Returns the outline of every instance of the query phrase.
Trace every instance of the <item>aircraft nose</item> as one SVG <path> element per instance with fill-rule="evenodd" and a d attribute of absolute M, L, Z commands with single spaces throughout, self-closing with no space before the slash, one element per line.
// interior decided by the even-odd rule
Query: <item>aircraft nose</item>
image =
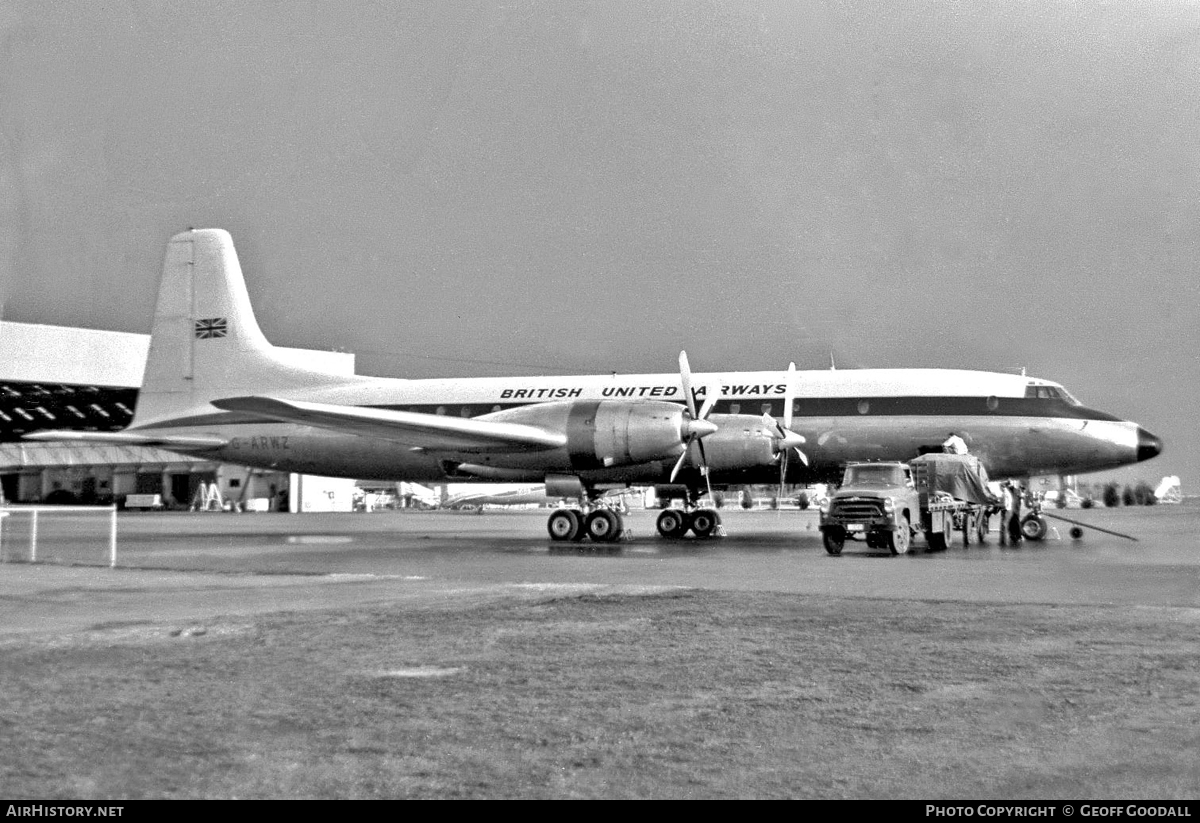
<path fill-rule="evenodd" d="M 1153 458 L 1161 453 L 1163 445 L 1161 439 L 1144 429 L 1139 427 L 1137 431 L 1138 436 L 1137 459 L 1140 462 Z"/>

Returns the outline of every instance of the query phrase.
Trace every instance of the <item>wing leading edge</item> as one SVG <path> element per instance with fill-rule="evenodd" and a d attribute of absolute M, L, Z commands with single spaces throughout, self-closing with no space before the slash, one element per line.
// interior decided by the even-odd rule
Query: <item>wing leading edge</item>
<path fill-rule="evenodd" d="M 269 420 L 317 427 L 356 435 L 381 438 L 432 451 L 463 452 L 492 452 L 537 451 L 564 447 L 567 442 L 566 434 L 529 425 L 398 411 L 287 400 L 258 396 L 218 399 L 211 404 L 221 409 L 251 414 Z"/>
<path fill-rule="evenodd" d="M 75 442 L 88 444 L 157 447 L 177 451 L 204 451 L 221 448 L 228 444 L 228 440 L 222 437 L 205 435 L 146 434 L 127 432 L 102 432 L 53 430 L 31 433 L 22 436 L 26 440 L 46 442 Z"/>

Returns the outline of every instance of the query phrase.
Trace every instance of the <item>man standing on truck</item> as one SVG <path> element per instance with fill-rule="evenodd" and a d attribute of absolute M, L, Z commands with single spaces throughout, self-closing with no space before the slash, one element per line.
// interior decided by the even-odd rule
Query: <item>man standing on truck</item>
<path fill-rule="evenodd" d="M 954 432 L 950 432 L 948 439 L 942 444 L 943 452 L 951 454 L 967 454 L 968 450 L 966 442 Z"/>

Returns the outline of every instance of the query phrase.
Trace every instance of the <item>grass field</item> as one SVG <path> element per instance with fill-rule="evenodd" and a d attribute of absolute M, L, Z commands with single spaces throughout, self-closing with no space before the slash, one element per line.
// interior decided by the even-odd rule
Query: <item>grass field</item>
<path fill-rule="evenodd" d="M 433 606 L 278 614 L 250 620 L 189 625 L 121 624 L 68 635 L 7 638 L 0 645 L 0 746 L 0 795 L 15 798 L 1073 798 L 1180 799 L 1200 797 L 1200 613 L 1193 609 L 1097 606 L 988 605 L 681 590 L 644 596 L 572 596 L 459 607 Z"/>

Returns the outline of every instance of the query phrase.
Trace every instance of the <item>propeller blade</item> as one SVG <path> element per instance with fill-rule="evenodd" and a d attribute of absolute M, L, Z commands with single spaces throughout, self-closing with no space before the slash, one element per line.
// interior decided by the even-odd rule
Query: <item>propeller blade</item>
<path fill-rule="evenodd" d="M 776 421 L 768 412 L 764 412 L 761 419 L 764 426 L 775 432 L 779 432 L 779 427 Z M 781 432 L 779 436 L 783 436 Z"/>
<path fill-rule="evenodd" d="M 670 482 L 674 482 L 687 458 L 688 452 L 688 448 L 686 447 L 676 462 L 670 474 Z"/>
<path fill-rule="evenodd" d="M 692 392 L 692 386 L 690 365 L 685 351 L 681 351 L 679 357 L 680 378 L 687 408 L 692 419 L 698 419 L 695 401 Z"/>
<path fill-rule="evenodd" d="M 806 443 L 806 438 L 782 426 L 768 413 L 764 413 L 762 420 L 764 426 L 774 430 L 778 436 L 774 438 L 778 440 L 777 446 L 780 453 L 792 447 L 798 451 L 798 446 L 802 444 Z"/>
<path fill-rule="evenodd" d="M 770 431 L 774 431 L 773 441 L 780 458 L 780 496 L 782 496 L 786 476 L 789 452 L 794 451 L 805 465 L 809 466 L 809 458 L 799 449 L 799 445 L 806 442 L 806 438 L 783 426 L 768 413 L 764 413 L 762 417 L 762 424 Z"/>
<path fill-rule="evenodd" d="M 783 426 L 784 430 L 790 430 L 793 422 L 793 411 L 795 392 L 795 362 L 790 362 L 788 367 L 785 385 L 784 403 Z"/>
<path fill-rule="evenodd" d="M 715 405 L 720 396 L 721 388 L 719 384 L 710 384 L 705 386 L 705 399 L 700 409 L 698 416 L 698 420 L 705 420 Z"/>
<path fill-rule="evenodd" d="M 687 460 L 692 444 L 696 444 L 699 454 L 699 470 L 704 477 L 709 497 L 712 498 L 712 491 L 707 460 L 702 438 L 717 431 L 718 427 L 706 419 L 720 396 L 720 384 L 705 385 L 705 399 L 698 412 L 692 390 L 692 376 L 689 362 L 685 351 L 681 351 L 679 357 L 680 378 L 688 414 L 681 427 L 681 434 L 685 439 L 684 450 L 673 467 L 670 477 L 671 483 L 675 480 Z"/>
<path fill-rule="evenodd" d="M 696 440 L 700 454 L 701 462 L 701 472 L 705 479 L 707 492 L 711 502 L 714 499 L 709 475 L 710 474 L 704 447 L 703 440 Z"/>

